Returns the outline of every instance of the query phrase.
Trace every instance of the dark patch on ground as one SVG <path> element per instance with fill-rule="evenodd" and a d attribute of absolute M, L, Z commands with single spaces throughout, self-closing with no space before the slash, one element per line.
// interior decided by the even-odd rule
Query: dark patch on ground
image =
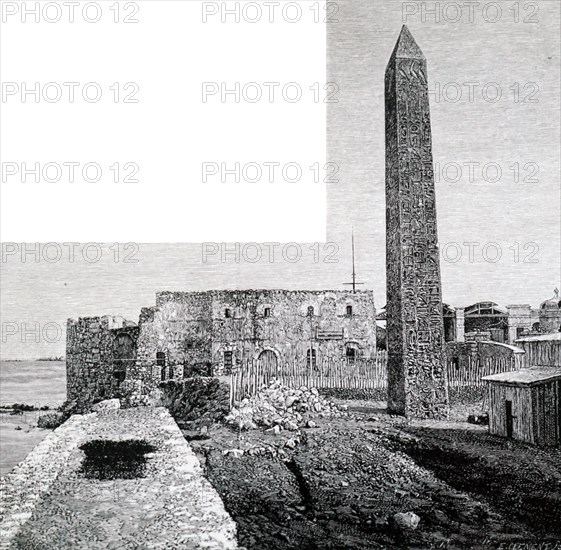
<path fill-rule="evenodd" d="M 89 479 L 103 480 L 124 479 L 133 479 L 144 477 L 146 462 L 146 454 L 156 451 L 156 447 L 143 440 L 127 440 L 123 441 L 103 440 L 92 440 L 80 446 L 80 450 L 84 451 L 85 456 L 78 473 Z"/>

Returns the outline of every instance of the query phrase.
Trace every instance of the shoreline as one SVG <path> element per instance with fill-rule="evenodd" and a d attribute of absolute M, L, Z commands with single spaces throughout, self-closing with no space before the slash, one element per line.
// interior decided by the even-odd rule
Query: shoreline
<path fill-rule="evenodd" d="M 48 413 L 50 411 L 29 411 L 25 412 L 20 415 L 13 415 L 6 412 L 0 411 L 0 438 L 2 450 L 0 461 L 0 477 L 4 477 L 18 464 L 24 460 L 27 456 L 53 429 L 41 428 L 37 427 L 37 420 L 40 415 Z"/>
<path fill-rule="evenodd" d="M 52 412 L 66 401 L 66 374 L 65 363 L 61 361 L 49 361 L 23 360 L 13 361 L 2 359 L 0 363 L 0 446 L 2 450 L 0 461 L 0 476 L 3 477 L 27 456 L 37 444 L 41 442 L 52 430 L 45 428 L 37 428 L 38 417 Z M 12 414 L 14 404 L 22 414 Z"/>

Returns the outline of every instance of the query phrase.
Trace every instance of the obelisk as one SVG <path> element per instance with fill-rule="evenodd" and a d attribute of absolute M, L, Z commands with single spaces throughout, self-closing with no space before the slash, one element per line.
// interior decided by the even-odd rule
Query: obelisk
<path fill-rule="evenodd" d="M 388 351 L 388 411 L 394 413 L 423 418 L 446 418 L 448 413 L 448 396 L 444 355 L 441 289 L 432 151 L 426 60 L 407 27 L 404 24 L 387 66 L 385 76 L 386 194 L 387 347 Z"/>

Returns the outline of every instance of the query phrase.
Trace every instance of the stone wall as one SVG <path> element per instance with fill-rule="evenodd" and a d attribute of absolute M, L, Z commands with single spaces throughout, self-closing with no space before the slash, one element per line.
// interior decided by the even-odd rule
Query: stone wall
<path fill-rule="evenodd" d="M 258 358 L 264 351 L 279 365 L 294 361 L 305 361 L 311 346 L 315 351 L 317 360 L 345 357 L 347 347 L 355 347 L 358 355 L 371 356 L 376 350 L 375 309 L 372 292 L 324 291 L 246 290 L 248 291 L 162 292 L 157 295 L 156 306 L 142 312 L 138 345 L 138 361 L 147 373 L 151 373 L 154 381 L 161 380 L 162 368 L 156 364 L 157 353 L 164 353 L 166 369 L 170 367 L 175 378 L 181 377 L 185 368 L 208 364 L 215 374 L 226 372 L 225 357 L 230 351 L 233 367 L 244 361 Z M 309 315 L 309 308 L 313 308 L 313 315 Z"/>
<path fill-rule="evenodd" d="M 67 323 L 66 358 L 67 384 L 67 399 L 85 404 L 104 399 L 123 396 L 126 392 L 126 379 L 135 378 L 134 373 L 130 372 L 136 361 L 136 342 L 139 330 L 136 324 L 121 317 L 104 316 L 81 318 L 77 320 L 69 319 Z"/>
<path fill-rule="evenodd" d="M 205 366 L 211 364 L 212 318 L 212 293 L 194 292 L 192 293 L 161 293 L 157 295 L 155 307 L 143 308 L 139 320 L 140 334 L 139 332 L 137 364 L 144 381 L 149 384 L 156 383 L 162 380 L 183 378 L 184 366 Z M 163 354 L 158 361 L 157 354 Z M 189 295 L 182 299 L 181 294 Z"/>
<path fill-rule="evenodd" d="M 524 350 L 516 346 L 492 341 L 488 339 L 484 340 L 478 338 L 463 342 L 449 342 L 445 343 L 446 359 L 450 369 L 467 369 L 471 365 L 478 365 L 482 368 L 490 362 L 499 364 L 502 359 L 510 362 L 513 370 L 520 368 L 522 364 L 522 358 L 524 354 Z"/>
<path fill-rule="evenodd" d="M 194 371 L 209 374 L 223 374 L 245 361 L 260 358 L 278 366 L 295 361 L 306 362 L 310 347 L 314 350 L 316 361 L 344 358 L 348 349 L 358 357 L 370 357 L 376 350 L 375 306 L 372 291 L 320 291 L 242 290 L 238 291 L 162 292 L 157 294 L 155 306 L 141 309 L 138 325 L 117 317 L 94 317 L 68 321 L 67 346 L 67 399 L 90 403 L 95 400 L 120 397 L 123 404 L 139 405 L 162 380 L 183 379 Z"/>
<path fill-rule="evenodd" d="M 446 362 L 454 368 L 459 369 L 465 369 L 468 365 L 468 358 L 470 357 L 474 359 L 477 357 L 477 342 L 446 342 L 445 345 Z"/>
<path fill-rule="evenodd" d="M 507 306 L 508 314 L 508 341 L 512 343 L 524 332 L 531 332 L 533 323 L 535 322 L 532 317 L 532 307 L 528 304 L 512 304 Z"/>

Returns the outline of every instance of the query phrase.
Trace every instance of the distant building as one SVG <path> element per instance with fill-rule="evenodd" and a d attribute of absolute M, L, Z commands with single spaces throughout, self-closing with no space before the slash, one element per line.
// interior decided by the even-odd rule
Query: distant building
<path fill-rule="evenodd" d="M 559 291 L 556 287 L 554 291 L 554 296 L 541 303 L 539 309 L 531 308 L 530 304 L 517 304 L 507 306 L 509 317 L 508 322 L 509 340 L 512 342 L 517 339 L 522 337 L 542 334 L 547 333 L 555 333 L 561 331 L 561 301 L 559 295 Z"/>
<path fill-rule="evenodd" d="M 533 308 L 528 304 L 512 304 L 507 306 L 508 314 L 508 321 L 509 341 L 513 342 L 524 335 L 535 334 L 540 334 L 539 311 Z"/>
<path fill-rule="evenodd" d="M 508 342 L 508 313 L 493 302 L 486 301 L 476 303 L 466 307 L 454 307 L 447 304 L 443 304 L 443 312 L 445 341 L 449 342 L 453 341 L 462 342 L 467 339 L 476 339 L 478 334 L 485 334 L 484 339 L 489 339 L 493 341 L 501 343 Z M 468 335 L 474 335 L 472 338 Z"/>
<path fill-rule="evenodd" d="M 508 313 L 493 302 L 480 302 L 464 308 L 464 329 L 465 333 L 480 332 L 490 332 L 491 336 L 491 340 L 502 343 L 508 341 Z"/>
<path fill-rule="evenodd" d="M 539 314 L 539 323 L 541 332 L 561 332 L 561 301 L 559 295 L 559 291 L 556 287 L 554 291 L 554 295 L 551 299 L 546 300 L 540 305 Z"/>
<path fill-rule="evenodd" d="M 540 308 L 533 308 L 528 304 L 510 304 L 504 309 L 494 302 L 489 301 L 479 302 L 466 307 L 455 307 L 443 302 L 444 335 L 447 342 L 471 340 L 485 333 L 484 338 L 497 342 L 513 344 L 517 339 L 527 336 L 561 332 L 561 301 L 559 297 L 559 291 L 555 289 L 553 297 L 541 303 Z"/>

